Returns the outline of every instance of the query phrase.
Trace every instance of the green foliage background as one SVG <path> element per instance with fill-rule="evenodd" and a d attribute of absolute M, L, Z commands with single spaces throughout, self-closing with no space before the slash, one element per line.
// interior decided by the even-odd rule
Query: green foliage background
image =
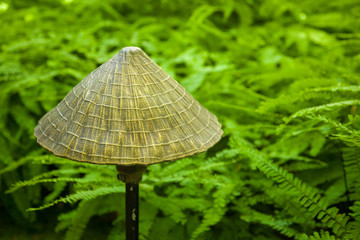
<path fill-rule="evenodd" d="M 141 239 L 354 239 L 360 239 L 360 76 L 360 0 L 307 0 L 301 1 L 279 0 L 211 0 L 164 0 L 160 1 L 140 0 L 0 0 L 0 226 L 4 229 L 11 225 L 20 230 L 14 233 L 0 231 L 0 239 L 13 239 L 20 234 L 23 239 L 68 239 L 124 239 L 124 184 L 117 182 L 115 167 L 81 164 L 55 157 L 38 146 L 32 133 L 38 119 L 57 104 L 79 81 L 125 46 L 139 46 L 181 84 L 203 105 L 219 117 L 225 133 L 222 140 L 207 153 L 174 162 L 149 166 L 141 185 Z M 48 226 L 46 218 L 57 221 L 56 226 Z"/>

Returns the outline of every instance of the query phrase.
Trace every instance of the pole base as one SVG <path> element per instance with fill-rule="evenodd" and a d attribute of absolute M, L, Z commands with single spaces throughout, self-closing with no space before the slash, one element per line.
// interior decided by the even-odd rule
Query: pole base
<path fill-rule="evenodd" d="M 124 182 L 125 183 L 139 183 L 142 179 L 142 173 L 146 170 L 146 166 L 144 165 L 133 165 L 131 166 L 117 165 L 116 168 L 118 172 L 118 179 Z"/>

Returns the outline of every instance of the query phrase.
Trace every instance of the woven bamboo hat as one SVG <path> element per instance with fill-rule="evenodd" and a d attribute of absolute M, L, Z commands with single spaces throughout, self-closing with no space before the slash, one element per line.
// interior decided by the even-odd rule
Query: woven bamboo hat
<path fill-rule="evenodd" d="M 125 47 L 111 59 L 96 69 L 71 90 L 57 106 L 41 118 L 35 129 L 35 136 L 39 144 L 56 155 L 78 161 L 99 164 L 130 165 L 146 165 L 178 159 L 203 152 L 211 147 L 220 140 L 222 133 L 221 126 L 216 117 L 199 104 L 184 88 L 146 55 L 139 47 Z"/>

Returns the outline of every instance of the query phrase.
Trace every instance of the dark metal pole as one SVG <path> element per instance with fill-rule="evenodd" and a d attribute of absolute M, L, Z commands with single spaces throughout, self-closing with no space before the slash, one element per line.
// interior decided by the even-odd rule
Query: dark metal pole
<path fill-rule="evenodd" d="M 137 183 L 126 183 L 126 240 L 138 240 L 139 230 L 138 231 L 139 209 L 139 184 Z"/>
<path fill-rule="evenodd" d="M 146 165 L 133 165 L 131 166 L 117 165 L 116 168 L 118 172 L 117 178 L 122 181 L 126 184 L 126 190 L 125 194 L 126 206 L 126 240 L 138 240 L 139 230 L 139 183 L 142 178 L 142 174 L 146 169 Z"/>

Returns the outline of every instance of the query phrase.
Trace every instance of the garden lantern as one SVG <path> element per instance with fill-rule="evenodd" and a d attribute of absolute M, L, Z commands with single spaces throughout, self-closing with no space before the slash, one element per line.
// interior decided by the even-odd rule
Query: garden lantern
<path fill-rule="evenodd" d="M 129 240 L 138 239 L 138 185 L 147 165 L 167 161 L 171 161 L 204 152 L 220 140 L 222 133 L 221 126 L 216 117 L 199 104 L 179 83 L 172 78 L 138 47 L 125 47 L 111 59 L 96 69 L 71 90 L 57 106 L 41 118 L 35 129 L 35 136 L 40 145 L 58 156 L 81 162 L 97 164 L 115 165 L 119 173 L 118 177 L 126 183 L 126 235 Z"/>

